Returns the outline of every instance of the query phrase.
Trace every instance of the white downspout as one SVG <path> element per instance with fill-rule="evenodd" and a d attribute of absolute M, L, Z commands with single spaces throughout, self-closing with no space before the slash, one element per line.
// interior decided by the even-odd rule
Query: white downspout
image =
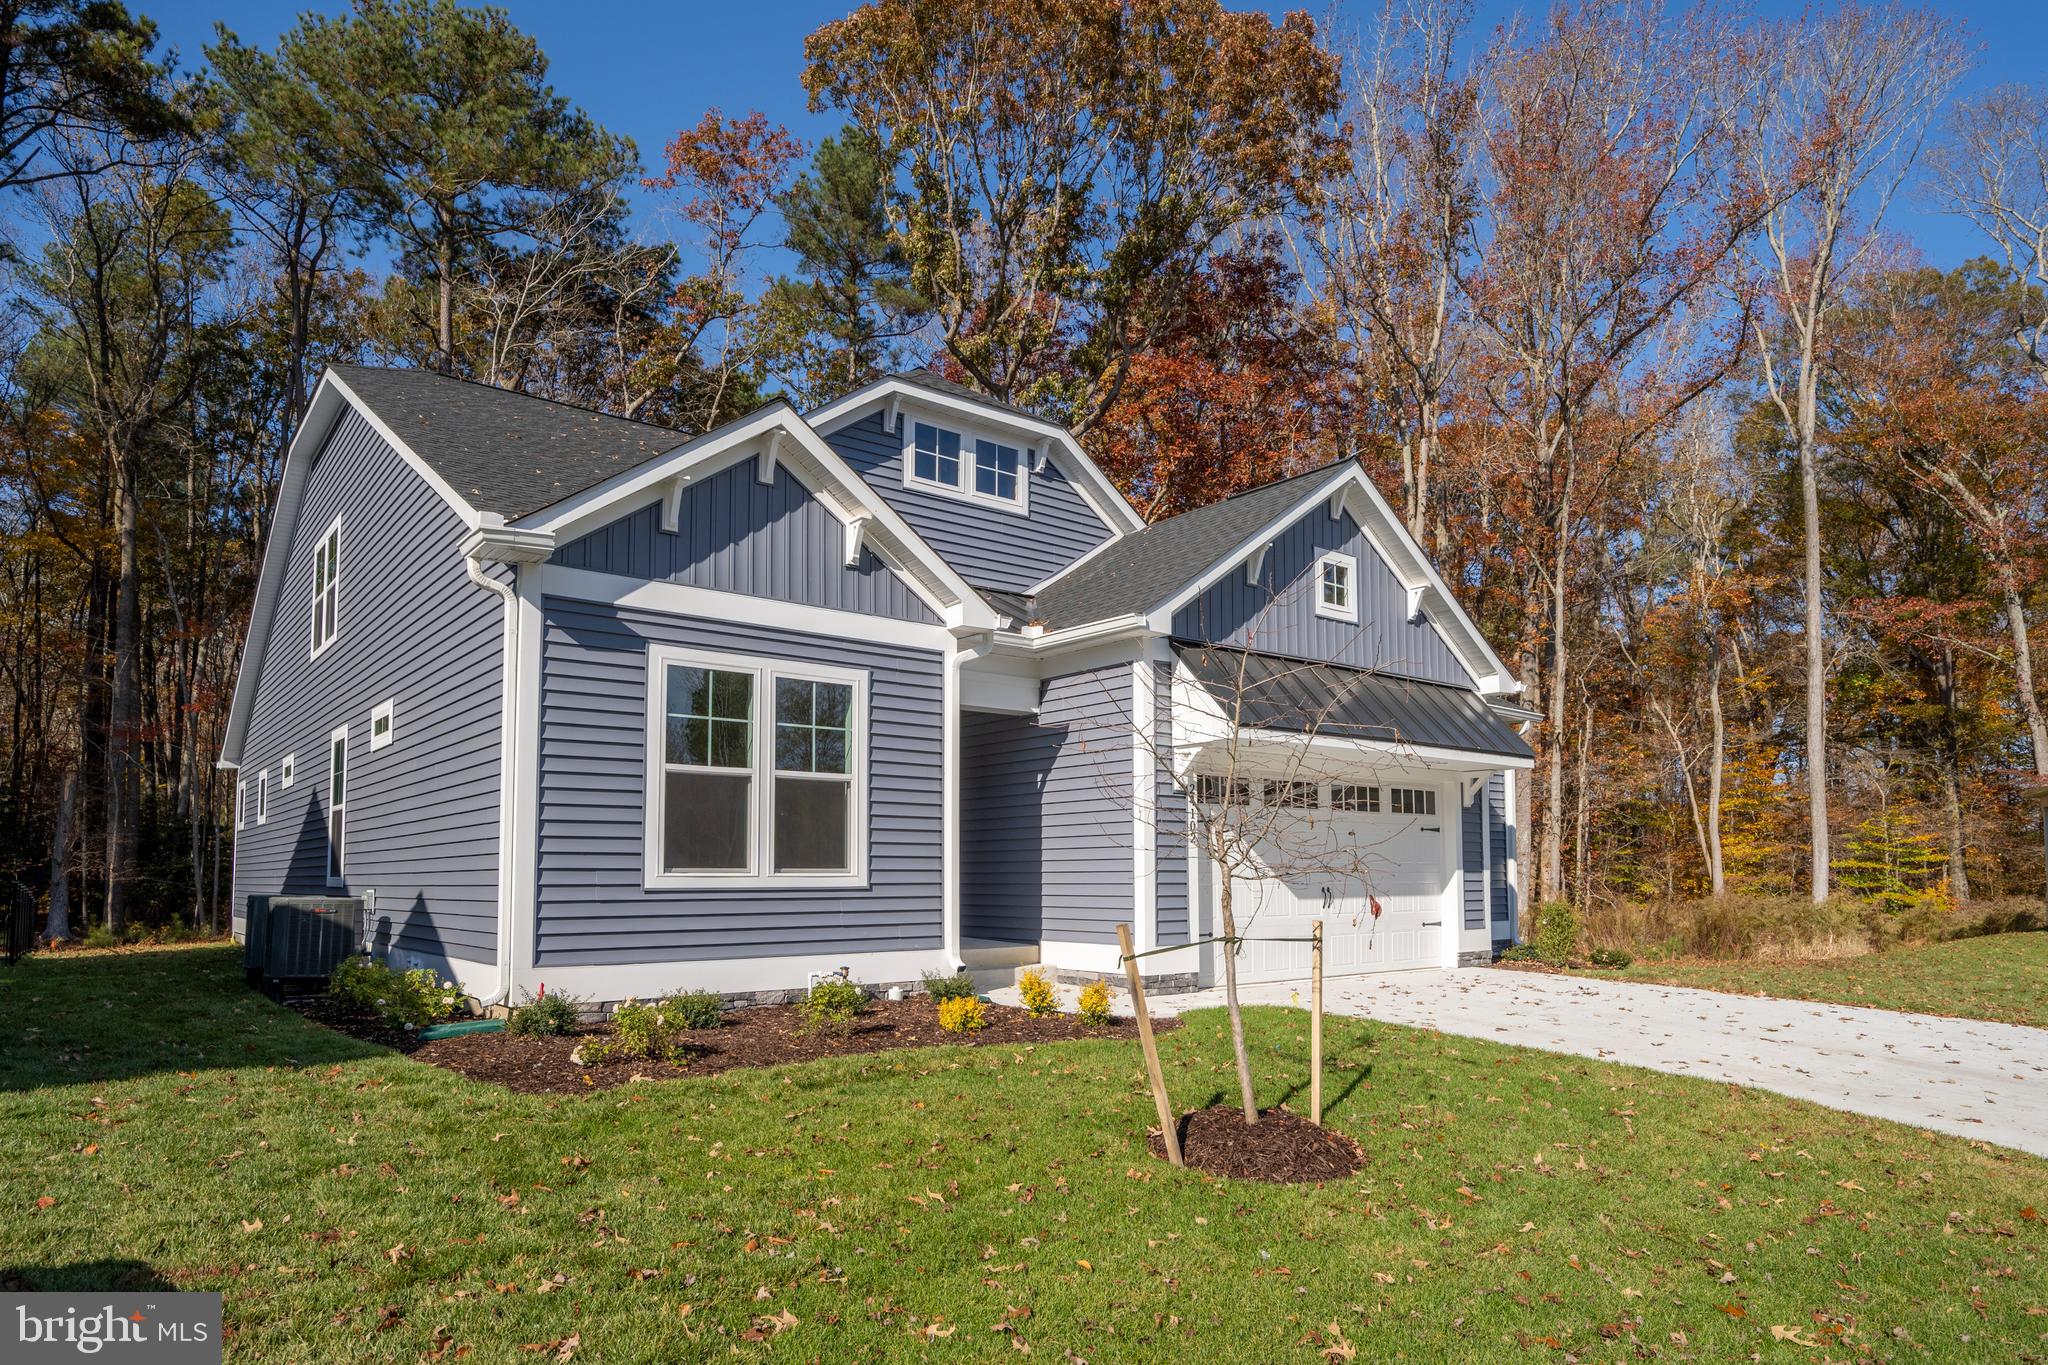
<path fill-rule="evenodd" d="M 515 891 L 512 873 L 517 864 L 516 802 L 512 788 L 516 770 L 513 758 L 518 710 L 519 600 L 515 588 L 486 574 L 482 560 L 474 552 L 465 556 L 465 567 L 471 581 L 499 596 L 503 603 L 503 679 L 501 688 L 500 803 L 496 949 L 496 975 L 488 995 L 478 994 L 481 1005 L 511 1004 L 512 944 Z"/>

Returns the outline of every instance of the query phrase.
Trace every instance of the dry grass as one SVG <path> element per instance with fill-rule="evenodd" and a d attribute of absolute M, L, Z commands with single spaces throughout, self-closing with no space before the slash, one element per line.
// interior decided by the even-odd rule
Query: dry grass
<path fill-rule="evenodd" d="M 1948 912 L 1886 914 L 1865 902 L 1838 897 L 1817 906 L 1805 897 L 1744 895 L 1712 900 L 1603 904 L 1584 916 L 1585 946 L 1619 948 L 1644 958 L 1728 961 L 1828 961 L 1859 957 L 1906 944 L 1937 942 L 2036 927 L 2041 924 L 2041 904 L 2032 898 L 1979 902 Z"/>

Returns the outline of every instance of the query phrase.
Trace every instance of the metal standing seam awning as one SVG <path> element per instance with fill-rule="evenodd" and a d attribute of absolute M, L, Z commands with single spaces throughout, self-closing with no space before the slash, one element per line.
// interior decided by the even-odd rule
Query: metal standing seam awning
<path fill-rule="evenodd" d="M 1525 763 L 1533 758 L 1532 748 L 1472 690 L 1326 663 L 1309 662 L 1232 648 L 1176 643 L 1173 651 L 1227 717 L 1236 709 L 1241 727 L 1407 747 L 1492 755 Z"/>

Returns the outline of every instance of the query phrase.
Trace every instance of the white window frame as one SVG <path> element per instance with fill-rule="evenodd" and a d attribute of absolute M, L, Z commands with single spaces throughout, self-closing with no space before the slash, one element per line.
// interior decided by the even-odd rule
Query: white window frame
<path fill-rule="evenodd" d="M 751 890 L 793 888 L 864 888 L 868 885 L 869 803 L 869 675 L 865 670 L 665 645 L 649 645 L 647 674 L 645 764 L 643 779 L 643 887 L 650 890 Z M 749 857 L 746 870 L 671 872 L 663 868 L 662 846 L 665 756 L 666 670 L 673 665 L 752 674 L 754 710 L 751 737 L 751 795 Z M 849 742 L 854 749 L 847 779 L 850 787 L 849 869 L 844 871 L 774 872 L 774 683 L 779 679 L 825 682 L 851 686 Z M 738 769 L 707 769 L 737 773 Z"/>
<path fill-rule="evenodd" d="M 316 541 L 312 583 L 313 589 L 309 607 L 310 657 L 316 659 L 332 645 L 339 633 L 339 564 L 341 545 L 342 516 L 337 515 Z M 323 598 L 326 609 L 327 630 L 323 638 L 321 630 Z M 323 560 L 326 566 L 324 590 L 321 586 Z M 329 553 L 330 543 L 333 548 L 331 557 Z"/>
<path fill-rule="evenodd" d="M 1314 597 L 1315 614 L 1320 617 L 1356 624 L 1359 618 L 1358 601 L 1359 592 L 1358 575 L 1358 561 L 1354 556 L 1333 552 L 1324 554 L 1318 559 L 1311 587 Z M 1342 606 L 1327 602 L 1324 595 L 1326 570 L 1333 566 L 1343 568 L 1346 591 L 1346 601 Z"/>
<path fill-rule="evenodd" d="M 370 749 L 374 752 L 389 746 L 395 740 L 395 716 L 393 700 L 386 700 L 372 709 L 370 725 Z M 384 727 L 380 736 L 380 721 Z"/>
<path fill-rule="evenodd" d="M 1396 786 L 1387 788 L 1386 804 L 1388 813 L 1416 818 L 1434 818 L 1437 814 L 1436 792 L 1433 788 Z M 1401 809 L 1405 804 L 1410 809 Z"/>
<path fill-rule="evenodd" d="M 247 779 L 237 781 L 236 790 L 235 828 L 238 833 L 246 828 L 247 806 Z"/>
<path fill-rule="evenodd" d="M 280 790 L 288 790 L 293 786 L 295 778 L 296 761 L 295 754 L 288 754 L 280 762 Z"/>
<path fill-rule="evenodd" d="M 951 422 L 919 417 L 906 411 L 901 418 L 903 477 L 904 487 L 928 490 L 941 495 L 1028 516 L 1034 445 L 1020 438 L 978 430 Z M 916 471 L 916 428 L 919 424 L 954 433 L 960 439 L 960 483 L 954 484 L 919 476 Z M 1017 496 L 1013 499 L 976 490 L 979 444 L 984 441 L 996 445 L 1017 451 Z"/>
<path fill-rule="evenodd" d="M 268 804 L 269 770 L 260 770 L 257 785 L 256 811 L 255 824 L 260 827 L 268 823 Z"/>
<path fill-rule="evenodd" d="M 324 868 L 325 884 L 330 887 L 345 887 L 347 870 L 346 840 L 347 810 L 350 800 L 349 754 L 350 750 L 349 727 L 344 725 L 331 732 L 329 739 L 330 765 L 326 813 L 327 853 Z M 335 770 L 334 750 L 337 742 L 341 745 L 340 775 L 343 798 L 339 805 L 339 822 L 334 800 Z"/>

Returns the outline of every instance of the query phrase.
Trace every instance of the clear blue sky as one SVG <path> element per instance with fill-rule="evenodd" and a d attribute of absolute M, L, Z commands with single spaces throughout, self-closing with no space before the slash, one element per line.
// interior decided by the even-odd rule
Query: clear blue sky
<path fill-rule="evenodd" d="M 836 129 L 836 118 L 807 113 L 800 83 L 803 38 L 819 24 L 847 13 L 852 0 L 590 0 L 573 4 L 511 0 L 505 5 L 518 25 L 537 38 L 551 59 L 555 87 L 611 129 L 632 137 L 651 166 L 675 129 L 695 122 L 711 105 L 733 114 L 757 108 L 791 128 L 810 145 Z M 2048 0 L 1949 0 L 1938 7 L 1968 23 L 1980 52 L 1966 90 L 2014 80 L 2048 88 Z M 248 42 L 268 45 L 292 22 L 298 6 L 247 0 L 129 0 L 130 9 L 156 19 L 164 42 L 179 49 L 185 65 L 196 66 L 216 21 L 224 22 Z M 1983 250 L 1968 227 L 1909 199 L 1895 207 L 1890 229 L 1915 240 L 1931 264 L 1949 266 Z M 1482 30 L 1511 15 L 1518 6 L 1478 0 Z M 1379 0 L 1350 0 L 1345 9 L 1354 23 L 1376 12 Z M 1780 0 L 1761 0 L 1764 13 L 1792 13 L 1800 6 Z M 345 8 L 345 0 L 323 0 L 311 7 L 330 12 Z M 1301 7 L 1322 14 L 1322 0 L 1313 2 L 1279 8 Z M 1542 3 L 1520 5 L 1523 13 L 1541 13 Z"/>

